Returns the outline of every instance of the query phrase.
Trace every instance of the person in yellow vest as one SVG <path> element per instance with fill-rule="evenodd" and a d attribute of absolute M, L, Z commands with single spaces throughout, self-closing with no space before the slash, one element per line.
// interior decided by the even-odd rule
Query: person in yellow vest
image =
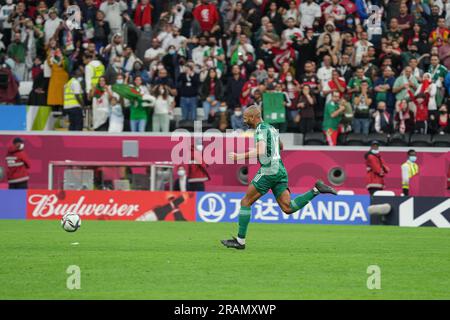
<path fill-rule="evenodd" d="M 64 87 L 64 112 L 69 118 L 69 131 L 83 131 L 83 112 L 82 107 L 84 106 L 83 93 L 81 83 L 83 79 L 83 70 L 80 68 L 75 69 L 71 78 Z"/>
<path fill-rule="evenodd" d="M 419 173 L 419 167 L 417 163 L 416 164 L 417 158 L 416 151 L 412 149 L 408 151 L 408 160 L 404 163 L 401 165 L 402 179 L 402 185 L 403 195 L 405 196 L 409 196 L 410 182 L 413 177 Z"/>
<path fill-rule="evenodd" d="M 91 93 L 91 90 L 98 84 L 100 77 L 104 75 L 105 71 L 105 68 L 102 62 L 100 61 L 94 56 L 90 54 L 86 54 L 88 55 L 84 55 L 83 62 L 85 65 L 85 85 L 86 93 Z"/>

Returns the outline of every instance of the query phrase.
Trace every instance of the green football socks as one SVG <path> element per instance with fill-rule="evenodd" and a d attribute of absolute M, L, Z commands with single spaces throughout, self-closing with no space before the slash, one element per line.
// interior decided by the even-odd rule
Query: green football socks
<path fill-rule="evenodd" d="M 238 234 L 238 238 L 243 239 L 245 239 L 247 232 L 248 225 L 250 221 L 251 217 L 251 207 L 247 207 L 241 206 L 238 218 L 239 229 Z"/>
<path fill-rule="evenodd" d="M 291 201 L 290 207 L 294 212 L 299 210 L 308 204 L 318 193 L 317 193 L 312 190 L 309 191 L 301 195 L 292 200 Z"/>

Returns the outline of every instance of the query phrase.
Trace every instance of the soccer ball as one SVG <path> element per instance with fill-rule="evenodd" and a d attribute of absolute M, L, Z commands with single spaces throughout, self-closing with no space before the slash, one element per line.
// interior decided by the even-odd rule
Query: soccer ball
<path fill-rule="evenodd" d="M 75 232 L 81 225 L 81 219 L 79 215 L 75 213 L 67 213 L 62 217 L 61 221 L 61 225 L 64 230 L 68 232 Z"/>

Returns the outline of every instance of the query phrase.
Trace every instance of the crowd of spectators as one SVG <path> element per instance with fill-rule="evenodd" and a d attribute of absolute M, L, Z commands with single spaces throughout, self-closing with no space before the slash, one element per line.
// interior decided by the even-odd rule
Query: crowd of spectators
<path fill-rule="evenodd" d="M 246 128 L 241 115 L 248 105 L 261 106 L 264 115 L 266 94 L 273 92 L 284 93 L 281 107 L 285 112 L 285 122 L 276 124 L 280 131 L 307 132 L 323 131 L 330 145 L 336 144 L 337 136 L 342 132 L 367 133 L 450 133 L 450 123 L 447 103 L 450 91 L 450 30 L 450 2 L 443 0 L 333 0 L 325 1 L 303 0 L 104 0 L 31 0 L 25 1 L 0 0 L 0 60 L 3 79 L 8 79 L 8 86 L 0 97 L 3 103 L 15 103 L 17 98 L 11 88 L 20 81 L 34 81 L 28 104 L 53 106 L 64 109 L 72 121 L 71 130 L 86 128 L 103 131 L 169 131 L 175 108 L 181 108 L 181 120 L 203 120 L 219 130 Z M 123 84 L 137 95 L 154 97 L 150 105 L 123 93 Z M 78 14 L 72 5 L 80 7 L 81 26 L 76 27 Z"/>

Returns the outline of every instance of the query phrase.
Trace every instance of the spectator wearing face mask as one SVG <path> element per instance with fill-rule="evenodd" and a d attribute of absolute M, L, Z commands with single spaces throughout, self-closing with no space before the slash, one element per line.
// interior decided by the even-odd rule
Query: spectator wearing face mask
<path fill-rule="evenodd" d="M 222 82 L 218 79 L 216 69 L 210 69 L 207 76 L 200 89 L 200 98 L 202 102 L 203 106 L 205 120 L 207 120 L 210 116 L 214 118 L 214 114 L 218 111 L 219 103 L 222 99 L 224 91 L 223 90 Z"/>
<path fill-rule="evenodd" d="M 170 116 L 173 112 L 175 105 L 175 101 L 174 97 L 170 93 L 170 91 L 168 87 L 164 85 L 158 85 L 154 90 L 153 94 L 156 98 L 154 109 L 153 117 L 153 121 L 152 128 L 153 132 L 169 132 L 170 126 Z"/>
<path fill-rule="evenodd" d="M 414 131 L 417 133 L 426 134 L 428 133 L 428 103 L 426 95 L 422 93 L 420 93 L 416 96 L 415 96 L 409 91 L 410 98 L 415 107 L 416 110 L 415 115 L 415 127 Z"/>
<path fill-rule="evenodd" d="M 179 76 L 179 70 L 180 62 L 179 62 L 181 57 L 178 53 L 175 47 L 176 46 L 170 46 L 167 54 L 162 58 L 162 62 L 164 67 L 174 82 L 175 83 L 176 83 Z"/>
<path fill-rule="evenodd" d="M 378 101 L 377 109 L 372 115 L 374 119 L 374 131 L 377 133 L 383 133 L 388 134 L 392 132 L 392 117 L 386 108 L 386 104 L 384 101 L 380 101 L 379 103 Z"/>
<path fill-rule="evenodd" d="M 133 69 L 130 74 L 130 77 L 134 79 L 135 77 L 139 76 L 142 78 L 143 82 L 145 85 L 150 83 L 150 78 L 148 73 L 143 67 L 143 63 L 139 60 L 134 63 Z"/>
<path fill-rule="evenodd" d="M 83 92 L 81 85 L 81 83 L 83 80 L 83 74 L 81 69 L 76 69 L 74 72 L 72 77 L 64 86 L 63 95 L 64 93 L 64 112 L 68 115 L 69 119 L 69 131 L 83 131 L 83 114 L 82 107 L 84 107 Z"/>
<path fill-rule="evenodd" d="M 376 191 L 383 190 L 385 186 L 384 181 L 384 177 L 389 171 L 389 169 L 379 153 L 379 144 L 377 141 L 373 141 L 370 148 L 369 152 L 365 154 L 366 165 L 367 171 L 367 183 L 366 187 L 372 196 Z"/>
<path fill-rule="evenodd" d="M 132 132 L 145 132 L 146 127 L 148 119 L 148 109 L 143 105 L 142 101 L 136 99 L 131 101 L 130 110 L 130 127 Z M 149 94 L 148 88 L 142 83 L 142 78 L 138 76 L 134 80 L 134 84 L 133 89 L 137 91 L 141 96 Z"/>
<path fill-rule="evenodd" d="M 231 126 L 233 130 L 245 130 L 245 125 L 243 119 L 242 109 L 240 106 L 236 106 L 233 114 L 231 117 Z"/>
<path fill-rule="evenodd" d="M 400 101 L 399 102 L 394 118 L 395 127 L 395 131 L 403 134 L 406 133 L 410 133 L 414 130 L 415 126 L 415 119 L 413 111 L 409 109 L 408 100 L 404 99 Z"/>
<path fill-rule="evenodd" d="M 430 124 L 430 129 L 432 133 L 437 134 L 441 134 L 450 133 L 450 118 L 447 105 L 442 105 L 439 109 L 437 117 L 433 115 L 429 118 L 431 119 Z"/>
<path fill-rule="evenodd" d="M 113 63 L 109 64 L 108 65 L 105 71 L 104 75 L 106 79 L 108 84 L 112 84 L 116 83 L 116 79 L 117 79 L 119 75 L 123 75 L 122 62 L 122 58 L 118 56 L 116 56 L 113 61 Z"/>
<path fill-rule="evenodd" d="M 9 185 L 9 189 L 27 189 L 28 187 L 29 176 L 30 162 L 28 156 L 24 150 L 24 140 L 19 137 L 15 137 L 8 149 L 6 157 L 7 169 L 7 178 Z"/>
<path fill-rule="evenodd" d="M 209 181 L 210 177 L 207 170 L 208 165 L 204 162 L 202 152 L 204 146 L 200 143 L 196 145 L 194 144 L 191 145 L 190 154 L 190 159 L 189 164 L 182 165 L 178 167 L 177 171 L 179 178 L 175 182 L 174 190 L 187 191 L 205 191 L 205 182 Z"/>
<path fill-rule="evenodd" d="M 108 131 L 111 132 L 123 132 L 125 119 L 124 118 L 123 109 L 122 105 L 120 101 L 120 97 L 115 93 L 114 93 L 110 96 L 109 100 L 110 108 L 109 124 Z"/>
<path fill-rule="evenodd" d="M 408 158 L 406 162 L 405 162 L 401 165 L 402 181 L 402 188 L 403 194 L 404 196 L 408 196 L 409 194 L 411 179 L 416 175 L 419 173 L 419 167 L 417 163 L 416 164 L 417 159 L 417 155 L 415 150 L 412 149 L 407 152 Z"/>
<path fill-rule="evenodd" d="M 213 127 L 218 129 L 222 132 L 225 132 L 228 127 L 229 127 L 230 121 L 230 117 L 228 109 L 226 102 L 221 102 L 217 112 L 214 114 Z"/>
<path fill-rule="evenodd" d="M 253 93 L 258 87 L 258 83 L 256 77 L 256 75 L 252 74 L 251 74 L 248 81 L 245 83 L 242 89 L 240 100 L 240 105 L 248 105 L 251 99 L 251 97 Z"/>
<path fill-rule="evenodd" d="M 200 83 L 199 76 L 194 71 L 194 66 L 192 63 L 188 63 L 184 68 L 179 78 L 179 84 L 178 89 L 180 97 L 180 105 L 182 113 L 182 120 L 196 120 L 197 118 L 198 92 L 200 87 Z"/>

